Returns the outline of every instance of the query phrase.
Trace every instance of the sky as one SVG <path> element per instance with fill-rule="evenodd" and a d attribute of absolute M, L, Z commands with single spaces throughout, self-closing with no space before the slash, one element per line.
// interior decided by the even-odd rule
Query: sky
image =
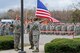
<path fill-rule="evenodd" d="M 43 5 L 47 5 L 45 6 L 50 10 L 59 10 L 71 8 L 71 6 L 73 3 L 76 4 L 79 2 L 80 2 L 80 0 L 40 0 L 45 4 Z M 20 0 L 0 0 L 0 12 L 7 11 L 9 9 L 13 9 L 20 8 Z M 35 7 L 36 7 L 37 0 L 24 0 L 24 8 L 33 9 Z"/>

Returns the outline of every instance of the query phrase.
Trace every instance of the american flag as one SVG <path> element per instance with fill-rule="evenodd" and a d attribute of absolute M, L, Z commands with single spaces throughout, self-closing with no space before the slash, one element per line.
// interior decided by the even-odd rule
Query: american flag
<path fill-rule="evenodd" d="M 53 22 L 54 22 L 54 18 L 52 18 L 50 13 L 44 4 L 39 0 L 37 0 L 37 9 L 35 15 L 38 17 L 42 18 L 46 18 Z"/>

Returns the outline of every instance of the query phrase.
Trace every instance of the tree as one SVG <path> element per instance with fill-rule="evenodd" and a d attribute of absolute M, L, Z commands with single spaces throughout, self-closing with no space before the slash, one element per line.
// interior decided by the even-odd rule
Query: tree
<path fill-rule="evenodd" d="M 9 9 L 7 12 L 7 16 L 9 16 L 12 20 L 14 17 L 14 10 L 13 9 Z"/>
<path fill-rule="evenodd" d="M 72 22 L 76 23 L 79 22 L 80 22 L 80 10 L 79 9 L 75 9 L 77 10 L 73 11 L 72 16 L 73 20 L 72 18 Z"/>

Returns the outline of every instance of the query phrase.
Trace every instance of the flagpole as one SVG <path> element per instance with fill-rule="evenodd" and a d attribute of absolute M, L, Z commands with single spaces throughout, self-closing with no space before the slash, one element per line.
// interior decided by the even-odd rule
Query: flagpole
<path fill-rule="evenodd" d="M 23 4 L 23 0 L 21 0 L 21 51 L 18 53 L 26 53 L 24 50 L 24 30 L 23 19 L 24 15 L 23 17 L 24 13 L 24 11 L 23 13 L 24 9 L 23 5 L 24 6 Z"/>

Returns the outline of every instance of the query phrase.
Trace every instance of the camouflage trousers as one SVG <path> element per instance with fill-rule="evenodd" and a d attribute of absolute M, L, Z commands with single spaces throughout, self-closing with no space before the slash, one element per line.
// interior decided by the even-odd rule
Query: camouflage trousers
<path fill-rule="evenodd" d="M 15 35 L 14 33 L 14 49 L 18 49 L 19 48 L 20 38 L 20 33 L 16 33 Z"/>
<path fill-rule="evenodd" d="M 41 35 L 33 35 L 33 42 L 35 47 L 39 49 L 39 36 Z"/>
<path fill-rule="evenodd" d="M 33 38 L 33 36 L 31 32 L 29 34 L 29 41 L 32 49 L 34 47 Z"/>

